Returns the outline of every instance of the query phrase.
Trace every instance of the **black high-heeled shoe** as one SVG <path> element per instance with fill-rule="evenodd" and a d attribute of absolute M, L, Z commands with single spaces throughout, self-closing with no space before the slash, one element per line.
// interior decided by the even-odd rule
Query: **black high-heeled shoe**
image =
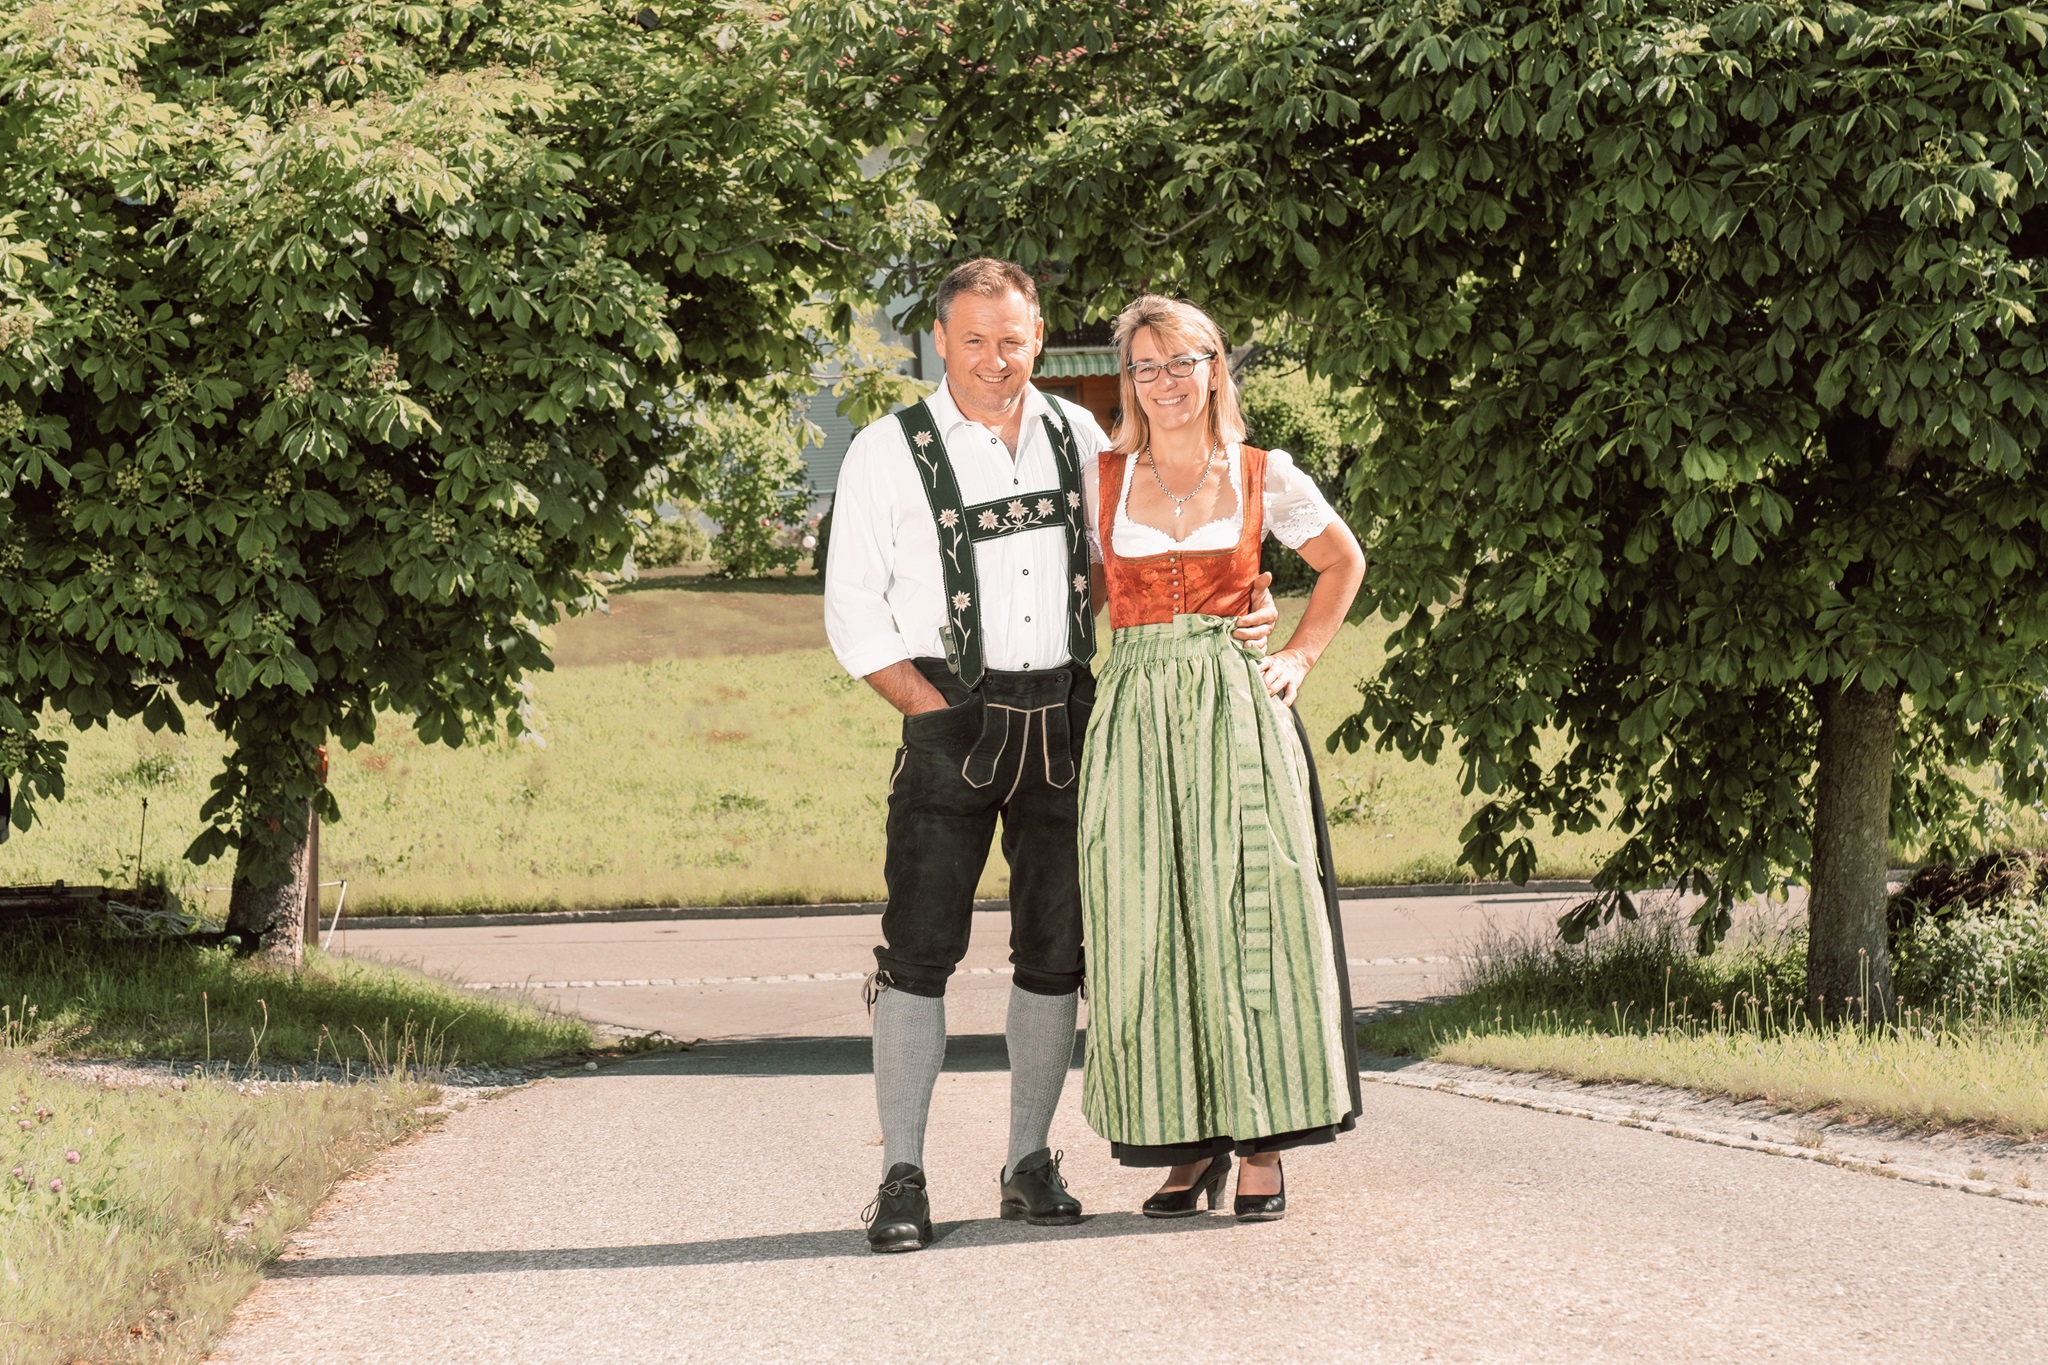
<path fill-rule="evenodd" d="M 1150 1218 L 1178 1218 L 1192 1216 L 1200 1211 L 1197 1206 L 1200 1198 L 1206 1195 L 1208 1210 L 1215 1211 L 1232 1164 L 1230 1153 L 1224 1152 L 1213 1156 L 1199 1179 L 1187 1189 L 1157 1193 L 1145 1201 L 1141 1208 L 1143 1215 Z"/>
<path fill-rule="evenodd" d="M 1286 1201 L 1284 1167 L 1276 1162 L 1276 1169 L 1280 1177 L 1280 1188 L 1277 1193 L 1264 1195 L 1250 1195 L 1238 1194 L 1234 1196 L 1233 1208 L 1236 1219 L 1243 1222 L 1262 1221 L 1276 1221 L 1285 1217 Z"/>

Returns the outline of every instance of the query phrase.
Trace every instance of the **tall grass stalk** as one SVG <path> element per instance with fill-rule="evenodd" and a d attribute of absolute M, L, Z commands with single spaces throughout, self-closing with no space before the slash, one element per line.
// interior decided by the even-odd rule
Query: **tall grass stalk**
<path fill-rule="evenodd" d="M 1359 1040 L 1372 1051 L 1508 1069 L 1547 1072 L 1584 1081 L 1637 1081 L 1680 1086 L 1799 1111 L 1834 1108 L 1914 1127 L 1979 1126 L 2027 1139 L 2048 1133 L 2048 1000 L 2005 993 L 1903 1007 L 1890 1017 L 1835 1023 L 1811 1019 L 1804 1008 L 1803 934 L 1795 928 L 1764 929 L 1706 959 L 1691 953 L 1688 929 L 1676 915 L 1621 922 L 1575 947 L 1542 935 L 1491 938 L 1470 950 L 1455 999 L 1364 1026 Z"/>

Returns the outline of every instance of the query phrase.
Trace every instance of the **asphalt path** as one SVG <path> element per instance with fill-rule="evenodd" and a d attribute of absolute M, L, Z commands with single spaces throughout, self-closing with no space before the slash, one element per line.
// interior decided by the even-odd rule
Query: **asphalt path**
<path fill-rule="evenodd" d="M 927 1158 L 939 1239 L 917 1255 L 871 1256 L 859 1228 L 880 1160 L 858 986 L 873 922 L 770 921 L 391 931 L 349 945 L 473 981 L 697 979 L 699 985 L 542 987 L 542 995 L 614 1023 L 721 1040 L 536 1083 L 458 1113 L 348 1185 L 291 1247 L 216 1354 L 221 1362 L 480 1361 L 1207 1361 L 2048 1360 L 2048 1316 L 2041 1307 L 2048 1213 L 2019 1205 L 1424 1089 L 1371 1085 L 1357 1133 L 1287 1159 L 1291 1211 L 1283 1223 L 1239 1226 L 1222 1213 L 1160 1224 L 1135 1214 L 1157 1174 L 1118 1168 L 1080 1119 L 1074 1076 L 1052 1137 L 1089 1216 L 1077 1229 L 1033 1229 L 995 1219 L 1008 1099 L 1000 1025 L 1004 920 L 985 915 L 952 1002 L 953 1038 L 937 1093 Z M 1447 990 L 1455 963 L 1374 959 L 1450 957 L 1475 930 L 1547 920 L 1555 905 L 1505 897 L 1497 903 L 1352 902 L 1346 910 L 1362 1005 Z"/>
<path fill-rule="evenodd" d="M 1286 1161 L 1292 1211 L 1281 1224 L 1238 1226 L 1223 1213 L 1163 1224 L 1136 1216 L 1153 1177 L 1113 1166 L 1068 1099 L 1053 1133 L 1089 1218 L 1076 1229 L 1033 1229 L 995 1219 L 1007 1091 L 999 1037 L 956 1038 L 937 1092 L 928 1156 L 939 1239 L 923 1253 L 880 1258 L 866 1252 L 858 1220 L 879 1159 L 864 1045 L 844 1037 L 729 1042 L 530 1086 L 456 1115 L 346 1189 L 273 1269 L 217 1355 L 220 1362 L 487 1361 L 1173 1361 L 1969 1361 L 2048 1359 L 2040 1270 L 2048 1261 L 2048 1214 L 2016 1205 L 1425 1091 L 1373 1086 L 1357 1133 Z"/>
<path fill-rule="evenodd" d="M 412 965 L 447 979 L 500 991 L 518 990 L 543 1004 L 628 1031 L 656 1030 L 678 1039 L 784 1036 L 866 1036 L 869 1023 L 859 988 L 879 938 L 879 914 L 769 919 L 643 921 L 348 930 L 332 946 L 351 955 Z M 1362 1008 L 1428 998 L 1453 989 L 1460 949 L 1489 934 L 1517 934 L 1546 928 L 1578 895 L 1501 894 L 1346 900 L 1343 907 L 1354 1004 Z M 949 1029 L 962 1034 L 1001 1032 L 1007 1000 L 1009 916 L 999 911 L 977 913 L 969 951 L 948 993 Z"/>

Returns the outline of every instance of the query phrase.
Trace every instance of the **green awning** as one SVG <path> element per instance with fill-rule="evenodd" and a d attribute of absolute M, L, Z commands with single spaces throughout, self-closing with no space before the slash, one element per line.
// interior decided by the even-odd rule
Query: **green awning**
<path fill-rule="evenodd" d="M 1064 350 L 1042 351 L 1035 367 L 1035 374 L 1049 378 L 1066 378 L 1117 374 L 1119 369 L 1116 351 L 1112 349 Z"/>

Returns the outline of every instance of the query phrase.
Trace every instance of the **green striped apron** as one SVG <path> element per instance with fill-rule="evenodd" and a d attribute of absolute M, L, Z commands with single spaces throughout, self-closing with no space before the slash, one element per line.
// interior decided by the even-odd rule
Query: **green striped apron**
<path fill-rule="evenodd" d="M 1240 1141 L 1338 1123 L 1352 1108 L 1339 980 L 1318 861 L 1305 754 L 1289 711 L 1266 694 L 1255 656 L 1233 638 L 1233 619 L 1185 614 L 1171 623 L 1117 629 L 1084 744 L 1080 791 L 1081 875 L 1089 1006 L 1083 1099 L 1085 1117 L 1098 1133 L 1117 1143 L 1152 1146 L 1230 1137 Z"/>

